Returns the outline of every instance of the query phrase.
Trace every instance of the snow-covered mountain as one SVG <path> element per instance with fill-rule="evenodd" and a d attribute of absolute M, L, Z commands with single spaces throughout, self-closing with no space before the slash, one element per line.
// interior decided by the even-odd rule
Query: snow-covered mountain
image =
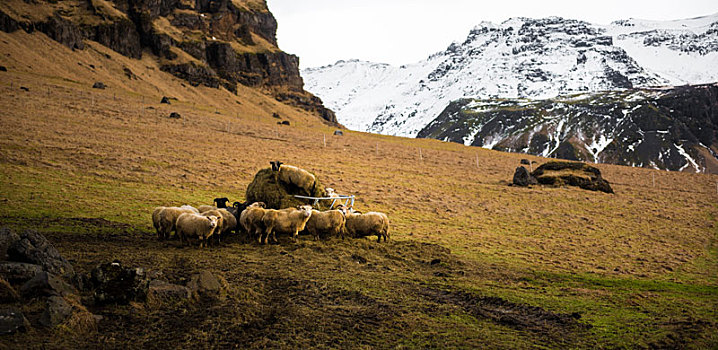
<path fill-rule="evenodd" d="M 708 83 L 718 81 L 718 14 L 693 19 L 670 21 L 620 20 L 607 26 L 595 25 L 586 22 L 555 17 L 540 19 L 514 18 L 497 25 L 485 22 L 475 27 L 463 43 L 453 43 L 445 51 L 434 54 L 424 61 L 399 67 L 355 60 L 340 61 L 333 65 L 302 70 L 306 89 L 314 93 L 336 112 L 339 121 L 350 129 L 413 137 L 440 114 L 452 101 L 464 98 L 484 99 L 501 98 L 521 98 L 544 99 L 566 94 L 625 89 L 635 87 Z"/>

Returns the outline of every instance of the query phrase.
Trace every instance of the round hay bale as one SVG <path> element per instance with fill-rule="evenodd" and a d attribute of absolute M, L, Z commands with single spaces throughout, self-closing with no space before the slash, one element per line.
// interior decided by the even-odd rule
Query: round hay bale
<path fill-rule="evenodd" d="M 276 209 L 282 209 L 307 204 L 312 205 L 314 200 L 294 198 L 294 195 L 305 195 L 305 193 L 295 186 L 289 186 L 279 181 L 277 177 L 278 172 L 274 171 L 270 168 L 266 168 L 259 171 L 255 176 L 252 182 L 247 186 L 246 196 L 248 203 L 259 202 L 264 202 L 267 208 Z M 326 191 L 318 176 L 312 173 L 315 177 L 316 183 L 311 197 L 326 197 Z M 330 203 L 326 201 L 320 201 L 317 210 L 327 210 Z"/>

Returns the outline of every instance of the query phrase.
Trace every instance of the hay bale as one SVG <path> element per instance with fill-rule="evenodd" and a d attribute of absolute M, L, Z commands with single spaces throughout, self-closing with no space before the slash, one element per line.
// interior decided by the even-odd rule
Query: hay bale
<path fill-rule="evenodd" d="M 294 207 L 301 205 L 313 205 L 313 200 L 306 200 L 295 198 L 294 195 L 305 195 L 302 190 L 293 186 L 287 185 L 279 181 L 277 177 L 278 173 L 270 168 L 266 168 L 259 171 L 249 185 L 246 192 L 246 197 L 248 202 L 264 202 L 267 208 L 276 209 L 280 209 Z M 315 176 L 316 182 L 314 189 L 310 196 L 315 197 L 326 197 L 326 191 L 318 176 L 312 173 Z M 318 210 L 327 210 L 329 203 L 324 203 L 327 201 L 320 201 Z"/>
<path fill-rule="evenodd" d="M 576 162 L 553 161 L 542 165 L 534 171 L 531 175 L 536 178 L 539 183 L 548 185 L 559 186 L 565 185 L 576 186 L 587 190 L 598 191 L 602 191 L 608 193 L 614 193 L 608 181 L 602 178 L 600 170 L 584 163 Z"/>

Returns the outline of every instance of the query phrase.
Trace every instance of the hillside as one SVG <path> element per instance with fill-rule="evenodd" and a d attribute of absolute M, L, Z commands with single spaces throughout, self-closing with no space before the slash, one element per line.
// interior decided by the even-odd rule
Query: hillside
<path fill-rule="evenodd" d="M 110 1 L 102 0 L 71 0 L 31 2 L 20 0 L 11 0 L 0 3 L 0 30 L 7 32 L 24 31 L 28 33 L 41 32 L 72 50 L 84 50 L 91 40 L 130 58 L 140 59 L 149 55 L 157 62 L 159 70 L 169 73 L 186 81 L 191 85 L 225 89 L 233 93 L 237 92 L 238 84 L 254 88 L 286 104 L 297 107 L 312 113 L 333 125 L 337 125 L 334 113 L 323 106 L 321 100 L 303 90 L 303 81 L 299 73 L 299 58 L 279 50 L 276 39 L 277 22 L 263 0 L 182 1 L 178 0 L 149 1 L 145 0 Z"/>
<path fill-rule="evenodd" d="M 540 100 L 575 94 L 660 86 L 715 83 L 718 79 L 718 14 L 698 18 L 674 21 L 621 20 L 605 26 L 569 19 L 553 17 L 539 19 L 513 18 L 499 24 L 484 22 L 472 29 L 464 42 L 457 42 L 422 61 L 397 67 L 389 65 L 355 60 L 341 61 L 329 66 L 305 69 L 302 73 L 307 83 L 307 89 L 323 99 L 337 113 L 339 121 L 351 129 L 393 135 L 414 137 L 454 101 L 466 98 L 480 100 L 503 99 L 525 99 Z M 470 130 L 461 130 L 466 135 Z"/>
<path fill-rule="evenodd" d="M 545 100 L 531 100 L 525 99 L 477 100 L 465 99 L 453 102 L 433 121 L 418 133 L 418 137 L 432 138 L 505 151 L 526 153 L 548 157 L 681 171 L 718 173 L 718 107 L 718 84 L 703 85 L 653 89 L 630 89 L 623 91 L 580 94 Z"/>
<path fill-rule="evenodd" d="M 718 195 L 715 175 L 677 173 L 602 164 L 597 165 L 615 191 L 614 195 L 561 187 L 518 188 L 506 186 L 522 157 L 542 163 L 544 158 L 499 152 L 433 140 L 400 138 L 352 132 L 337 137 L 310 112 L 281 103 L 258 89 L 238 84 L 237 92 L 190 84 L 162 70 L 161 63 L 148 53 L 135 60 L 89 40 L 83 50 L 72 50 L 39 32 L 0 32 L 1 65 L 0 96 L 0 225 L 18 231 L 31 228 L 45 235 L 82 275 L 100 264 L 119 260 L 125 266 L 161 271 L 163 279 L 182 286 L 201 269 L 223 277 L 228 283 L 226 299 L 159 305 L 141 302 L 87 307 L 102 318 L 93 332 L 40 328 L 0 337 L 2 348 L 231 348 L 586 348 L 710 348 L 718 345 L 718 278 Z M 391 222 L 391 238 L 386 244 L 367 239 L 316 241 L 302 236 L 297 244 L 282 236 L 278 245 L 247 244 L 235 236 L 210 249 L 182 248 L 176 241 L 158 242 L 149 216 L 157 205 L 207 204 L 217 195 L 240 201 L 255 173 L 277 159 L 314 171 L 326 185 L 357 196 L 357 210 L 387 212 Z M 32 319 L 43 306 L 23 299 L 23 311 Z M 279 127 L 273 113 L 292 123 Z M 159 103 L 162 96 L 175 97 L 171 105 Z M 105 82 L 107 89 L 92 89 L 95 81 Z M 172 111 L 182 114 L 180 119 L 167 118 Z"/>

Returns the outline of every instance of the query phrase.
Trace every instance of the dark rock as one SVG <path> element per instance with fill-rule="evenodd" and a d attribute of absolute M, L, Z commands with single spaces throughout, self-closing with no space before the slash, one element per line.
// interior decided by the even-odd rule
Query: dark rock
<path fill-rule="evenodd" d="M 21 85 L 20 89 L 25 91 L 28 92 L 29 92 L 29 88 L 22 86 Z"/>
<path fill-rule="evenodd" d="M 4 66 L 0 66 L 0 71 L 5 72 L 7 72 L 7 68 Z"/>
<path fill-rule="evenodd" d="M 77 294 L 78 292 L 75 288 L 53 274 L 44 271 L 39 273 L 33 278 L 26 282 L 20 289 L 20 294 L 26 298 L 30 298 L 40 296 L 63 296 L 73 294 Z"/>
<path fill-rule="evenodd" d="M 169 283 L 158 280 L 154 280 L 149 283 L 149 288 L 147 294 L 147 303 L 153 305 L 159 306 L 189 300 L 192 296 L 192 291 L 187 287 Z"/>
<path fill-rule="evenodd" d="M 609 193 L 614 193 L 609 183 L 602 177 L 599 169 L 581 162 L 567 162 L 555 161 L 543 164 L 532 173 L 539 183 L 544 184 L 558 186 L 564 185 L 577 186 L 584 189 Z"/>
<path fill-rule="evenodd" d="M 530 174 L 528 170 L 524 166 L 520 166 L 516 168 L 515 173 L 513 177 L 513 184 L 519 186 L 526 187 L 530 185 L 534 185 L 538 183 L 536 178 Z"/>
<path fill-rule="evenodd" d="M 430 265 L 435 265 L 441 263 L 441 259 L 440 259 L 436 258 L 438 259 L 433 259 L 430 263 Z"/>
<path fill-rule="evenodd" d="M 203 270 L 192 276 L 187 286 L 194 296 L 199 299 L 214 300 L 222 300 L 226 297 L 227 291 L 227 283 L 206 270 Z"/>
<path fill-rule="evenodd" d="M 42 266 L 34 264 L 17 262 L 0 262 L 0 274 L 3 278 L 12 283 L 18 284 L 19 283 L 23 283 L 33 278 L 42 271 Z"/>
<path fill-rule="evenodd" d="M 286 121 L 277 122 L 277 124 L 281 125 L 285 125 L 289 126 L 290 124 L 290 122 L 285 120 Z"/>
<path fill-rule="evenodd" d="M 21 28 L 21 27 L 17 20 L 13 18 L 4 12 L 0 10 L 0 30 L 5 31 L 3 32 L 11 33 Z"/>
<path fill-rule="evenodd" d="M 193 63 L 187 63 L 183 64 L 169 64 L 161 66 L 160 69 L 188 82 L 193 86 L 203 85 L 208 87 L 217 88 L 219 87 L 219 80 L 217 75 L 211 68 Z"/>
<path fill-rule="evenodd" d="M 40 265 L 44 270 L 72 281 L 76 274 L 73 267 L 66 259 L 62 257 L 55 247 L 42 235 L 34 231 L 27 231 L 20 236 L 20 240 L 12 244 L 8 250 L 8 256 L 11 261 L 24 262 Z"/>
<path fill-rule="evenodd" d="M 85 46 L 83 41 L 84 36 L 80 29 L 70 21 L 56 14 L 48 18 L 45 22 L 37 23 L 36 28 L 58 42 L 72 49 L 84 49 Z"/>
<path fill-rule="evenodd" d="M 281 117 L 278 113 L 274 112 L 273 114 L 272 112 L 272 117 L 275 118 L 280 119 Z"/>
<path fill-rule="evenodd" d="M 170 99 L 169 97 L 165 96 L 163 96 L 160 103 L 169 104 L 171 104 Z"/>
<path fill-rule="evenodd" d="M 23 332 L 29 330 L 30 326 L 29 322 L 24 316 L 22 312 L 16 307 L 11 306 L 0 308 L 0 335 L 5 334 L 12 334 L 21 331 Z"/>
<path fill-rule="evenodd" d="M 131 301 L 145 301 L 149 285 L 149 280 L 147 279 L 143 269 L 139 268 L 123 268 L 119 262 L 101 264 L 91 271 L 91 275 L 89 283 L 94 290 L 94 298 L 96 303 L 101 304 L 127 304 Z"/>
<path fill-rule="evenodd" d="M 174 119 L 181 119 L 181 115 L 180 114 L 176 112 L 172 112 L 169 117 L 169 118 Z"/>
<path fill-rule="evenodd" d="M 520 164 L 525 165 L 529 165 L 532 163 L 527 159 L 521 159 Z"/>
<path fill-rule="evenodd" d="M 138 78 L 129 68 L 125 67 L 124 66 L 123 71 L 124 73 L 127 78 L 131 80 L 137 80 Z"/>
<path fill-rule="evenodd" d="M 0 277 L 0 303 L 12 303 L 18 301 L 20 297 L 16 290 L 4 279 Z"/>
<path fill-rule="evenodd" d="M 57 296 L 52 296 L 47 299 L 46 308 L 39 319 L 39 323 L 45 327 L 52 328 L 60 324 L 73 314 L 73 308 L 64 298 Z"/>
<path fill-rule="evenodd" d="M 343 131 L 341 130 L 335 130 L 333 134 L 333 135 L 342 136 L 344 135 Z"/>
<path fill-rule="evenodd" d="M 106 87 L 106 85 L 104 83 L 100 82 L 95 82 L 92 87 L 96 89 L 105 89 Z"/>
<path fill-rule="evenodd" d="M 114 22 L 106 22 L 91 28 L 86 34 L 89 38 L 102 44 L 123 55 L 137 59 L 141 58 L 142 54 L 142 49 L 140 37 L 133 22 L 128 19 L 114 19 Z"/>
<path fill-rule="evenodd" d="M 0 229 L 0 260 L 7 260 L 8 258 L 7 251 L 10 246 L 14 243 L 20 240 L 20 237 L 8 228 L 4 227 Z"/>

